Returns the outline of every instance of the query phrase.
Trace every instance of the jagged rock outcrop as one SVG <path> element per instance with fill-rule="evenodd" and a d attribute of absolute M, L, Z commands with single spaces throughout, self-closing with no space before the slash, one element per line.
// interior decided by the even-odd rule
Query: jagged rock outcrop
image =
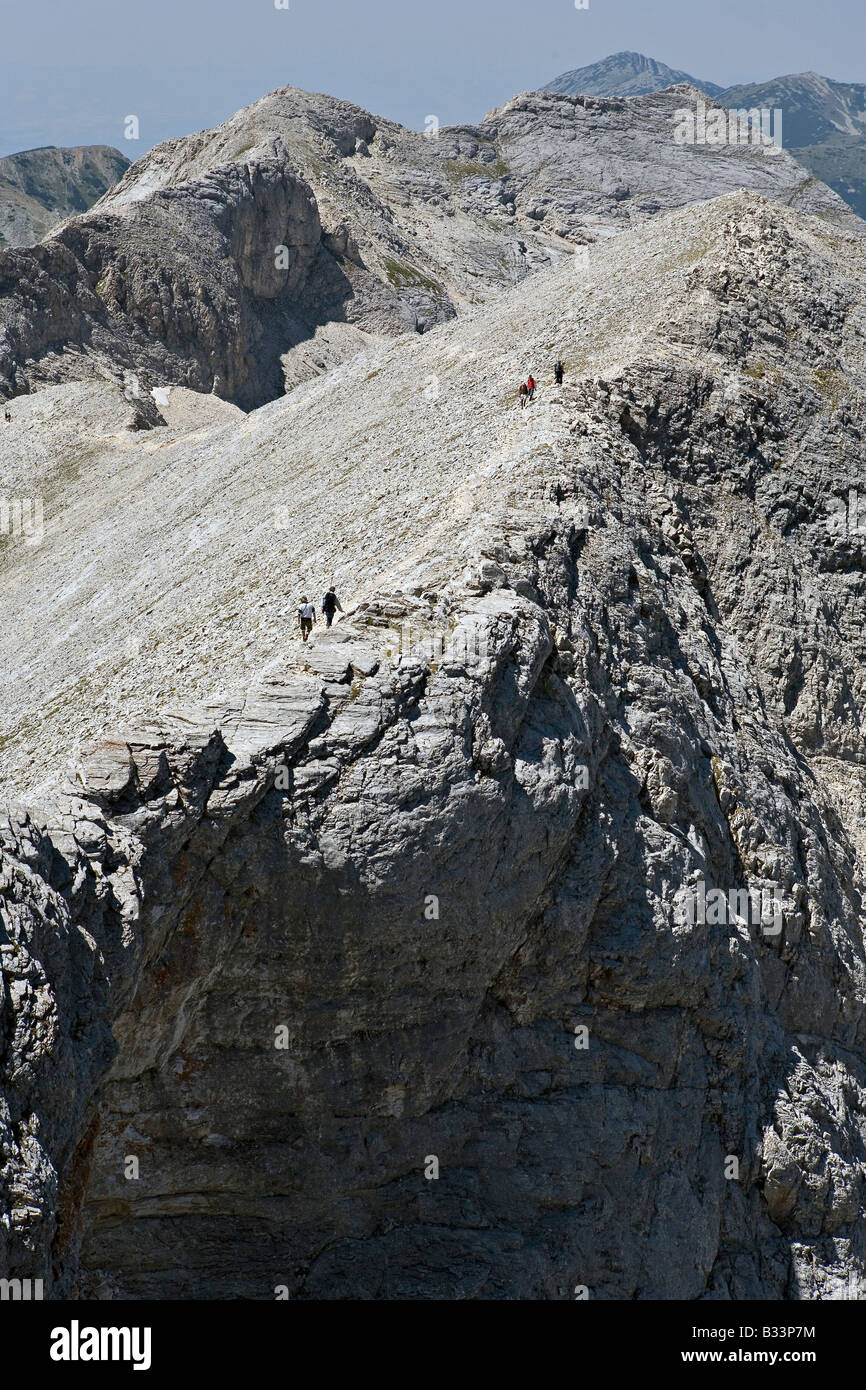
<path fill-rule="evenodd" d="M 38 241 L 65 218 L 87 210 L 117 182 L 130 163 L 119 151 L 107 146 L 80 146 L 68 148 L 49 147 L 30 150 L 0 158 L 0 247 L 28 246 Z"/>
<path fill-rule="evenodd" d="M 865 1273 L 866 956 L 864 950 L 863 551 L 856 503 L 866 411 L 863 238 L 749 195 L 737 194 L 676 213 L 592 248 L 586 269 L 555 268 L 435 331 L 378 347 L 251 415 L 129 433 L 117 387 L 58 386 L 15 401 L 4 439 L 16 478 L 46 483 L 45 542 L 3 549 L 4 775 L 29 807 L 3 825 L 0 1268 L 90 1297 L 406 1298 L 569 1298 L 579 1283 L 595 1298 L 861 1298 Z M 294 601 L 336 579 L 346 616 L 305 648 L 291 631 Z M 770 896 L 772 922 L 678 910 L 699 886 Z M 543 385 L 531 407 L 519 409 L 513 386 L 531 367 Z M 547 362 L 566 360 L 565 387 L 551 386 Z"/>
<path fill-rule="evenodd" d="M 92 212 L 69 222 L 38 248 L 0 255 L 0 395 L 15 396 L 48 383 L 132 373 L 145 397 L 152 386 L 175 385 L 216 394 L 250 410 L 385 337 L 429 329 L 537 270 L 560 263 L 584 246 L 668 209 L 744 186 L 802 210 L 861 227 L 836 194 L 813 180 L 787 154 L 676 143 L 676 114 L 701 98 L 693 88 L 682 87 L 627 101 L 528 92 L 490 114 L 480 125 L 413 133 L 343 102 L 284 88 L 211 131 L 164 143 L 136 163 Z"/>

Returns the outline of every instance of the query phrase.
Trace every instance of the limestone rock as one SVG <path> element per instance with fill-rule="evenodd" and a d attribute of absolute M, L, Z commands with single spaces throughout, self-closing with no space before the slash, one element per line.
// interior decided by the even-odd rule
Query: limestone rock
<path fill-rule="evenodd" d="M 46 505 L 44 541 L 0 551 L 4 699 L 0 767 L 18 802 L 1 824 L 0 1272 L 48 1279 L 53 1296 L 271 1299 L 280 1284 L 295 1298 L 568 1298 L 579 1283 L 600 1299 L 835 1299 L 863 1279 L 866 1035 L 863 552 L 858 515 L 866 393 L 866 265 L 860 233 L 740 191 L 648 220 L 591 248 L 585 276 L 555 265 L 431 332 L 380 344 L 248 415 L 171 424 L 134 434 L 121 429 L 118 385 L 62 385 L 15 399 L 4 438 L 20 473 L 39 444 Z M 325 132 L 342 160 L 385 161 L 382 127 L 350 116 Z M 293 619 L 301 592 L 318 601 L 334 581 L 346 612 L 303 645 Z M 541 384 L 524 410 L 514 388 L 530 367 Z M 713 891 L 724 900 L 723 919 L 695 907 Z M 750 918 L 750 893 L 771 910 Z M 529 99 L 512 116 L 532 124 Z"/>

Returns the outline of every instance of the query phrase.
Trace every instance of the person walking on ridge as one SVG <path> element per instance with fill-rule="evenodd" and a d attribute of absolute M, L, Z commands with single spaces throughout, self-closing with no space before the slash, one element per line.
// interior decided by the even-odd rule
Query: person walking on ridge
<path fill-rule="evenodd" d="M 525 382 L 521 382 L 518 393 L 520 398 L 521 409 L 525 407 L 528 395 L 528 388 Z"/>
<path fill-rule="evenodd" d="M 527 390 L 527 401 L 531 402 L 533 400 L 536 384 L 531 372 L 526 382 Z"/>
<path fill-rule="evenodd" d="M 314 605 L 308 602 L 307 596 L 305 594 L 301 599 L 298 611 L 298 616 L 299 624 L 303 640 L 306 644 L 309 635 L 316 620 Z"/>
<path fill-rule="evenodd" d="M 323 598 L 321 607 L 323 616 L 325 617 L 327 628 L 331 627 L 336 611 L 343 612 L 341 605 L 332 584 L 329 588 Z"/>
<path fill-rule="evenodd" d="M 557 360 L 554 366 L 554 375 L 556 384 L 560 386 L 563 384 L 564 368 L 561 360 Z"/>

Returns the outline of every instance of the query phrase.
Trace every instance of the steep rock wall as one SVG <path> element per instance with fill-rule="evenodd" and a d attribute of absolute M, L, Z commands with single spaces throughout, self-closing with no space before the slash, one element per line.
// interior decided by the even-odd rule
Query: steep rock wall
<path fill-rule="evenodd" d="M 320 676 L 270 684 L 210 716 L 223 734 L 194 733 L 193 714 L 96 750 L 39 848 L 53 889 L 28 876 L 37 908 L 12 917 L 17 966 L 11 1068 L 28 1065 L 30 1104 L 9 1115 L 15 1218 L 11 1269 L 43 1275 L 50 1246 L 59 1293 L 144 1297 L 270 1297 L 284 1283 L 295 1297 L 565 1297 L 580 1282 L 597 1297 L 831 1297 L 862 1269 L 864 951 L 852 889 L 853 854 L 821 788 L 767 722 L 757 685 L 717 645 L 685 567 L 635 515 L 585 521 L 573 515 L 564 474 L 555 511 L 531 537 L 529 566 L 505 558 L 494 588 L 451 615 L 453 647 L 438 661 L 389 657 L 376 638 L 376 604 L 317 647 Z M 753 924 L 678 923 L 674 890 L 695 880 L 773 890 L 785 912 L 778 937 Z M 589 585 L 575 559 L 605 539 L 605 579 Z M 51 894 L 64 943 L 47 948 L 39 901 Z M 58 1055 L 76 1102 L 58 1111 Z M 430 1155 L 441 1163 L 438 1182 L 423 1177 Z M 738 1181 L 724 1176 L 730 1155 L 741 1163 Z M 588 1050 L 574 1047 L 579 1026 L 589 1028 Z M 533 587 L 544 605 L 510 587 Z"/>

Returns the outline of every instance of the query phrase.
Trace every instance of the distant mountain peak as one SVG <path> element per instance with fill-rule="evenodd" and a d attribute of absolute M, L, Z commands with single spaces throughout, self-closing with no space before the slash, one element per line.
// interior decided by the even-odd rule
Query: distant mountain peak
<path fill-rule="evenodd" d="M 683 71 L 671 68 L 666 64 L 637 52 L 621 51 L 591 65 L 563 73 L 542 90 L 571 95 L 581 94 L 608 97 L 621 97 L 645 95 L 673 86 L 687 84 L 715 98 L 724 90 L 716 84 L 698 79 Z"/>
<path fill-rule="evenodd" d="M 816 176 L 840 194 L 862 218 L 866 213 L 866 85 L 840 82 L 810 71 L 730 88 L 722 94 L 721 101 L 728 107 L 781 109 L 784 119 L 783 145 Z"/>

